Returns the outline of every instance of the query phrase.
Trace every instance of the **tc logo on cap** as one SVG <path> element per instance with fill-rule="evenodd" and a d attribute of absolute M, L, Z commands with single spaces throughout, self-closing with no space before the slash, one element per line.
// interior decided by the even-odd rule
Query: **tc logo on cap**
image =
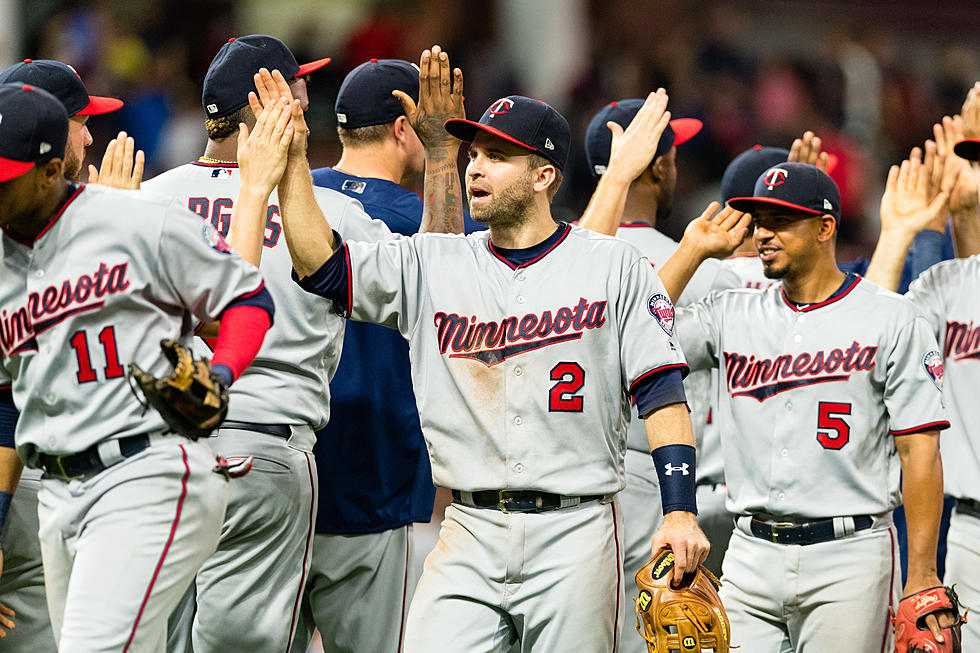
<path fill-rule="evenodd" d="M 506 98 L 502 98 L 491 105 L 488 111 L 491 116 L 504 115 L 511 109 L 514 104 L 513 100 Z"/>
<path fill-rule="evenodd" d="M 785 183 L 788 173 L 784 168 L 772 168 L 767 172 L 764 181 L 770 191 L 775 187 Z"/>

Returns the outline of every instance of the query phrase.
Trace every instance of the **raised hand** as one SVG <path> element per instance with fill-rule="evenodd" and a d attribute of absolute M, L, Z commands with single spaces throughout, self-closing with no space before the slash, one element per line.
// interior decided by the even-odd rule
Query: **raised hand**
<path fill-rule="evenodd" d="M 605 174 L 619 175 L 631 182 L 642 174 L 645 169 L 649 167 L 656 152 L 660 139 L 670 120 L 671 114 L 666 110 L 668 99 L 665 89 L 661 88 L 649 94 L 644 103 L 626 129 L 614 121 L 607 122 L 606 126 L 612 134 L 609 163 Z"/>
<path fill-rule="evenodd" d="M 430 50 L 423 51 L 419 65 L 419 99 L 417 103 L 403 91 L 393 89 L 392 93 L 401 101 L 409 123 L 425 147 L 446 147 L 454 145 L 458 147 L 459 141 L 444 129 L 445 121 L 452 119 L 465 119 L 465 112 L 463 101 L 463 76 L 460 68 L 452 69 L 448 56 L 437 44 Z"/>
<path fill-rule="evenodd" d="M 238 159 L 242 181 L 242 185 L 262 194 L 267 198 L 282 177 L 287 163 L 287 157 L 295 128 L 291 121 L 293 104 L 298 104 L 298 100 L 290 100 L 285 97 L 280 97 L 275 102 L 265 105 L 251 133 L 244 123 L 240 124 L 238 140 Z"/>
<path fill-rule="evenodd" d="M 275 70 L 270 73 L 267 68 L 262 68 L 253 77 L 257 92 L 250 92 L 248 98 L 250 107 L 257 121 L 265 109 L 279 100 L 284 98 L 291 103 L 298 105 L 298 100 L 295 103 L 288 83 L 279 71 Z M 301 109 L 292 111 L 292 119 L 293 135 L 289 150 L 290 156 L 301 156 L 305 157 L 309 132 L 304 113 Z"/>
<path fill-rule="evenodd" d="M 685 230 L 681 245 L 698 253 L 700 259 L 715 258 L 724 258 L 732 254 L 746 237 L 751 220 L 751 215 L 726 206 L 722 208 L 718 202 L 712 202 L 699 217 L 690 222 Z"/>
<path fill-rule="evenodd" d="M 968 93 L 961 110 L 963 137 L 971 139 L 980 139 L 980 81 L 977 81 Z"/>
<path fill-rule="evenodd" d="M 811 131 L 806 131 L 802 137 L 794 140 L 791 147 L 788 162 L 799 162 L 814 165 L 824 172 L 828 169 L 829 155 L 821 150 L 822 143 L 822 139 Z"/>
<path fill-rule="evenodd" d="M 949 191 L 935 184 L 942 183 L 944 170 L 937 173 L 935 169 L 941 162 L 939 155 L 934 152 L 930 162 L 931 169 L 922 163 L 922 150 L 914 147 L 908 159 L 899 166 L 892 166 L 889 171 L 885 192 L 882 197 L 880 210 L 881 214 L 882 232 L 902 232 L 913 235 L 924 229 L 942 225 L 938 230 L 943 230 L 948 212 Z"/>
<path fill-rule="evenodd" d="M 89 184 L 100 184 L 122 189 L 140 189 L 145 163 L 145 153 L 141 150 L 135 150 L 135 143 L 133 138 L 127 135 L 125 131 L 120 131 L 116 138 L 110 141 L 102 159 L 101 169 L 97 169 L 94 165 L 89 164 Z"/>

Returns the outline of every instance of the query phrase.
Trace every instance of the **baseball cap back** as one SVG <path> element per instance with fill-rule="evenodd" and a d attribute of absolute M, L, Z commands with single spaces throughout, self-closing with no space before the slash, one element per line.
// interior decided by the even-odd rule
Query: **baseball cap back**
<path fill-rule="evenodd" d="M 737 210 L 751 213 L 760 207 L 776 208 L 780 207 L 795 212 L 812 215 L 832 215 L 839 223 L 841 212 L 840 192 L 832 178 L 814 165 L 794 162 L 787 162 L 771 167 L 757 178 L 752 197 L 736 197 L 729 200 L 728 205 Z"/>
<path fill-rule="evenodd" d="M 64 106 L 69 116 L 81 115 L 85 116 L 102 114 L 118 110 L 124 104 L 120 99 L 89 95 L 83 82 L 73 67 L 60 61 L 41 59 L 26 59 L 0 72 L 0 83 L 22 83 L 43 89 L 56 97 Z"/>
<path fill-rule="evenodd" d="M 68 133 L 68 114 L 63 104 L 53 95 L 42 89 L 25 84 L 9 83 L 0 85 L 0 182 L 11 180 L 27 172 L 40 162 L 63 157 Z"/>
<path fill-rule="evenodd" d="M 204 80 L 202 102 L 209 119 L 228 115 L 248 104 L 248 93 L 255 90 L 253 77 L 263 67 L 270 71 L 279 70 L 286 80 L 305 75 L 318 69 L 330 62 L 330 58 L 321 59 L 302 65 L 298 64 L 293 54 L 281 40 L 269 35 L 257 34 L 231 38 L 223 45 L 211 63 Z"/>
<path fill-rule="evenodd" d="M 644 104 L 644 100 L 632 98 L 612 102 L 603 107 L 592 119 L 587 128 L 585 138 L 585 150 L 590 173 L 597 178 L 605 173 L 611 150 L 612 136 L 606 124 L 610 122 L 616 122 L 625 129 L 630 123 Z M 661 136 L 652 161 L 670 151 L 671 147 L 684 143 L 701 131 L 703 125 L 701 121 L 693 118 L 679 118 L 670 121 Z"/>
<path fill-rule="evenodd" d="M 745 197 L 753 195 L 756 182 L 761 174 L 780 163 L 786 162 L 790 154 L 789 149 L 757 145 L 737 155 L 728 165 L 723 174 L 721 182 L 721 192 L 722 202 L 726 202 L 736 197 Z"/>
<path fill-rule="evenodd" d="M 483 131 L 525 148 L 542 156 L 563 172 L 567 160 L 570 144 L 570 130 L 567 120 L 557 111 L 543 101 L 517 95 L 512 95 L 497 100 L 486 110 L 478 122 L 461 119 L 448 120 L 444 127 L 449 133 L 463 141 L 471 142 L 478 131 Z"/>
<path fill-rule="evenodd" d="M 419 69 L 417 65 L 404 60 L 394 59 L 372 59 L 354 68 L 345 78 L 339 90 L 335 105 L 337 121 L 339 126 L 350 129 L 389 123 L 404 115 L 404 110 L 400 100 L 391 94 L 393 90 L 399 90 L 404 92 L 417 102 L 419 95 Z"/>

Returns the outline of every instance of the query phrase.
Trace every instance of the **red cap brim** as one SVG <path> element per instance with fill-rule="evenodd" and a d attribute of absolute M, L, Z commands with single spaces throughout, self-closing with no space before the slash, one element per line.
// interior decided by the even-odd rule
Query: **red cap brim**
<path fill-rule="evenodd" d="M 957 156 L 972 161 L 980 161 L 980 139 L 965 139 L 958 142 L 954 145 L 954 151 Z"/>
<path fill-rule="evenodd" d="M 24 162 L 0 157 L 0 182 L 5 182 L 20 176 L 36 166 L 34 162 Z"/>
<path fill-rule="evenodd" d="M 812 215 L 823 215 L 824 212 L 815 210 L 782 200 L 774 198 L 752 197 L 737 197 L 728 200 L 727 205 L 739 211 L 751 213 L 753 208 L 761 204 L 767 204 L 781 206 Z"/>
<path fill-rule="evenodd" d="M 515 138 L 496 128 L 480 123 L 463 119 L 452 119 L 444 122 L 444 127 L 448 133 L 465 142 L 472 142 L 477 130 L 480 130 L 527 149 L 533 152 L 537 151 L 535 148 Z"/>
<path fill-rule="evenodd" d="M 670 121 L 670 126 L 675 135 L 674 140 L 674 145 L 677 146 L 689 140 L 699 133 L 704 126 L 701 120 L 690 118 L 678 118 Z"/>
<path fill-rule="evenodd" d="M 303 76 L 319 69 L 331 62 L 331 58 L 328 57 L 304 64 L 299 66 L 299 70 L 296 74 L 297 77 Z"/>
<path fill-rule="evenodd" d="M 119 109 L 124 105 L 123 101 L 115 98 L 95 96 L 89 96 L 89 104 L 76 114 L 86 116 L 99 115 L 115 111 Z"/>
<path fill-rule="evenodd" d="M 840 158 L 836 155 L 828 152 L 827 155 L 827 159 L 826 172 L 829 176 L 834 171 Z"/>

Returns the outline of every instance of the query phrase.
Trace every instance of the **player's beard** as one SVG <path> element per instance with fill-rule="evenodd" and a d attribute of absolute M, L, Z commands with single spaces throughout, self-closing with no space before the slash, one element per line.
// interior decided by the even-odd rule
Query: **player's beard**
<path fill-rule="evenodd" d="M 79 182 L 83 165 L 83 161 L 79 158 L 71 147 L 66 147 L 63 162 L 63 175 L 70 181 L 75 182 Z"/>
<path fill-rule="evenodd" d="M 534 192 L 531 180 L 529 176 L 499 192 L 493 191 L 490 203 L 473 206 L 471 194 L 468 198 L 470 207 L 470 214 L 473 219 L 489 227 L 511 227 L 520 225 L 527 221 L 533 201 Z"/>

